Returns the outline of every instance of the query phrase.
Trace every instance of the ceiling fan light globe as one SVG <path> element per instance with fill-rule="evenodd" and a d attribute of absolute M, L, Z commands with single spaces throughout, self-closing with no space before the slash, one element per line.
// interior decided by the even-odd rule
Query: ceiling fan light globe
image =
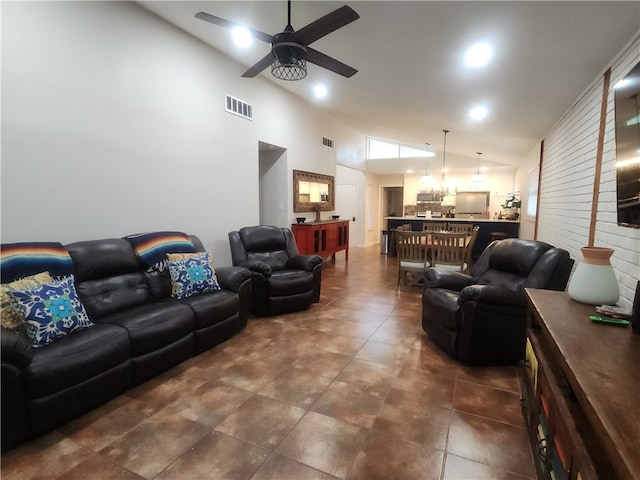
<path fill-rule="evenodd" d="M 307 75 L 306 54 L 306 48 L 299 44 L 292 42 L 282 42 L 273 46 L 272 53 L 274 59 L 271 68 L 271 72 L 273 76 L 282 80 L 291 81 L 304 79 Z"/>

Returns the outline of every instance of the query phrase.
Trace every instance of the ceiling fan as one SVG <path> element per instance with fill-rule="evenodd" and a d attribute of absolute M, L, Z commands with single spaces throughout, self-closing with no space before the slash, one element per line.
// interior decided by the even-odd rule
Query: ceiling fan
<path fill-rule="evenodd" d="M 270 35 L 254 29 L 247 29 L 254 38 L 271 44 L 271 51 L 241 76 L 250 78 L 254 77 L 271 65 L 271 73 L 276 77 L 285 80 L 299 80 L 306 77 L 306 62 L 312 63 L 348 78 L 356 74 L 357 70 L 310 47 L 310 44 L 338 29 L 358 19 L 359 15 L 352 9 L 345 5 L 314 21 L 296 32 L 291 25 L 291 1 L 288 1 L 288 23 L 282 32 L 274 35 Z M 239 25 L 224 19 L 202 12 L 195 14 L 196 18 L 230 29 L 238 27 Z"/>

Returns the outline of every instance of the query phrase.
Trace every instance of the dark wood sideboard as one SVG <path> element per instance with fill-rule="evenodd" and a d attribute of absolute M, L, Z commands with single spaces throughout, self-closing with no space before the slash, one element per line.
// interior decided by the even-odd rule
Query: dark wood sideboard
<path fill-rule="evenodd" d="M 349 238 L 349 220 L 333 220 L 329 221 L 312 222 L 299 224 L 292 224 L 292 230 L 300 254 L 317 254 L 327 258 L 330 254 L 334 260 L 336 252 L 345 250 L 345 260 L 348 260 Z"/>
<path fill-rule="evenodd" d="M 528 334 L 526 358 L 524 365 L 522 406 L 539 479 L 595 480 L 640 479 L 640 335 L 634 334 L 630 327 L 621 327 L 591 322 L 588 317 L 595 314 L 595 307 L 572 301 L 565 292 L 531 289 L 526 289 L 528 304 Z"/>

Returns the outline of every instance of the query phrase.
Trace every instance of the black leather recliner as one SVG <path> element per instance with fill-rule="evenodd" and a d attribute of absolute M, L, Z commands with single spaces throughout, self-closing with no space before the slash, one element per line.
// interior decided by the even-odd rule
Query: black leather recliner
<path fill-rule="evenodd" d="M 321 285 L 321 267 L 323 260 L 320 255 L 300 255 L 294 238 L 290 229 L 264 225 L 247 227 L 228 233 L 230 243 L 233 265 L 245 267 L 252 271 L 253 297 L 252 312 L 257 316 L 274 315 L 307 309 L 314 303 L 319 302 Z"/>
<path fill-rule="evenodd" d="M 561 291 L 565 289 L 574 261 L 570 258 L 568 252 L 540 241 L 513 239 L 492 242 L 483 252 L 471 270 L 471 275 L 429 268 L 424 272 L 425 284 L 422 299 L 422 327 L 433 342 L 451 356 L 466 364 L 487 365 L 506 365 L 516 363 L 524 358 L 526 339 L 526 300 L 524 288 L 535 288 Z"/>

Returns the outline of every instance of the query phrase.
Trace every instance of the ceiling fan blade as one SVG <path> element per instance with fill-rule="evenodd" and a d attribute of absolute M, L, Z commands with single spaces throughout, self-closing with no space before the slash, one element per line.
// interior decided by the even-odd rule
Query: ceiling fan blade
<path fill-rule="evenodd" d="M 199 12 L 195 14 L 196 19 L 197 18 L 208 22 L 228 29 L 232 29 L 236 27 L 240 27 L 241 25 L 232 22 L 221 18 L 216 16 L 211 15 L 205 12 Z M 263 41 L 267 43 L 273 43 L 273 38 L 272 36 L 254 29 L 246 27 L 242 27 L 247 29 L 251 34 L 253 38 Z"/>
<path fill-rule="evenodd" d="M 345 64 L 314 49 L 307 47 L 306 60 L 309 62 L 334 72 L 348 78 L 352 77 L 357 71 L 357 70 Z"/>
<path fill-rule="evenodd" d="M 252 78 L 256 76 L 266 68 L 272 64 L 273 60 L 273 54 L 269 53 L 244 73 L 243 72 L 242 77 L 248 78 Z"/>
<path fill-rule="evenodd" d="M 318 19 L 297 31 L 296 36 L 303 45 L 308 45 L 317 40 L 342 27 L 356 20 L 361 17 L 352 9 L 346 5 Z"/>

